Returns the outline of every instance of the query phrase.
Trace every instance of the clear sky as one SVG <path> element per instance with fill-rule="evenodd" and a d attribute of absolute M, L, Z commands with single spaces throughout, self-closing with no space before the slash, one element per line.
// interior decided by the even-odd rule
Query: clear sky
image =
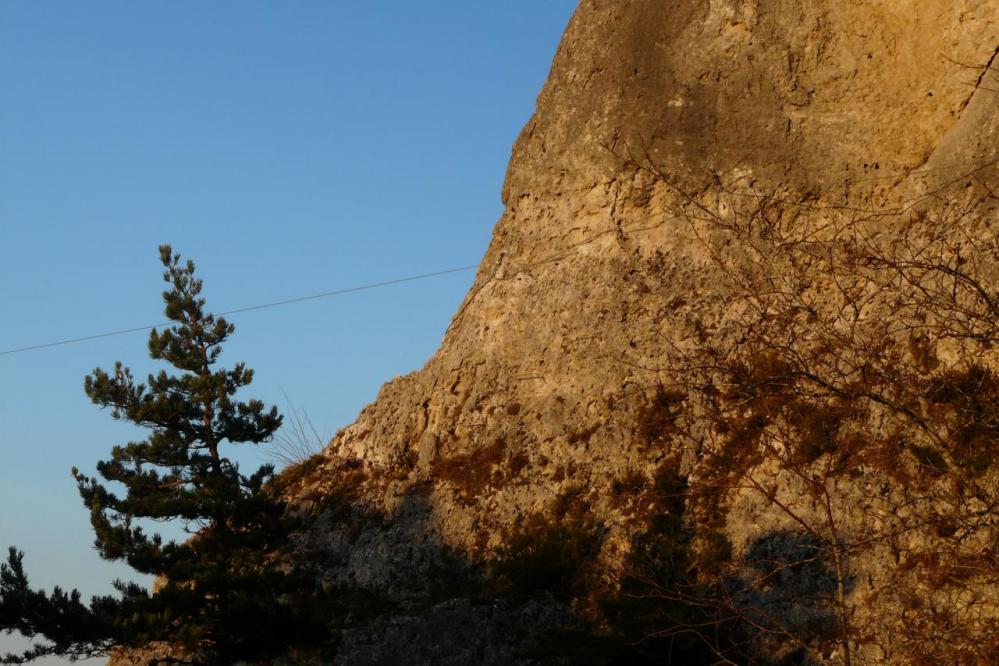
<path fill-rule="evenodd" d="M 0 317 L 0 351 L 162 321 L 157 245 L 166 242 L 198 263 L 210 309 L 218 311 L 475 263 L 481 258 L 501 209 L 500 189 L 512 142 L 530 114 L 575 0 L 445 0 L 140 2 L 0 0 L 0 278 L 5 302 Z M 141 435 L 90 404 L 81 388 L 85 374 L 119 359 L 140 373 L 150 369 L 143 332 L 0 357 L 0 545 L 25 549 L 28 573 L 36 585 L 78 586 L 85 594 L 110 592 L 110 580 L 130 570 L 100 561 L 69 470 L 74 464 L 86 472 L 116 444 Z M 237 329 L 224 359 L 247 361 L 257 379 L 244 395 L 283 405 L 282 390 L 328 434 L 351 422 L 386 379 L 418 369 L 435 349 L 473 274 L 466 272 L 370 291 L 233 316 Z M 16 644 L 0 636 L 0 652 Z"/>

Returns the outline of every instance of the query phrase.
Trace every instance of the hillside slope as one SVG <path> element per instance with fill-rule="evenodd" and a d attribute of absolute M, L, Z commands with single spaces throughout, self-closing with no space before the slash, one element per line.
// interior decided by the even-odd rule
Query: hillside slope
<path fill-rule="evenodd" d="M 607 588 L 617 586 L 651 514 L 667 511 L 654 494 L 667 464 L 692 488 L 700 480 L 718 477 L 719 452 L 731 446 L 733 429 L 748 432 L 753 454 L 726 472 L 725 498 L 691 519 L 691 549 L 715 533 L 727 548 L 723 567 L 741 577 L 777 534 L 786 540 L 769 560 L 779 561 L 804 541 L 832 539 L 839 586 L 828 594 L 835 629 L 808 634 L 799 628 L 815 616 L 812 601 L 791 618 L 760 620 L 764 635 L 753 649 L 777 657 L 837 663 L 916 663 L 916 656 L 945 648 L 921 644 L 904 627 L 933 626 L 928 607 L 907 609 L 899 591 L 920 591 L 926 577 L 915 554 L 907 561 L 915 574 L 901 581 L 907 552 L 923 554 L 932 535 L 900 544 L 921 516 L 939 512 L 950 496 L 926 492 L 921 503 L 897 497 L 926 461 L 902 451 L 891 465 L 877 466 L 872 455 L 836 477 L 829 463 L 847 446 L 838 433 L 863 433 L 882 452 L 889 435 L 903 437 L 922 402 L 900 398 L 889 406 L 861 407 L 883 396 L 841 389 L 878 359 L 864 360 L 878 343 L 895 368 L 916 364 L 912 341 L 923 344 L 914 322 L 931 322 L 934 367 L 924 364 L 902 379 L 929 386 L 945 368 L 992 367 L 991 332 L 957 340 L 944 322 L 966 302 L 918 304 L 920 288 L 900 260 L 887 267 L 899 281 L 865 272 L 885 248 L 931 237 L 961 256 L 960 246 L 976 257 L 981 280 L 994 280 L 994 195 L 999 188 L 999 5 L 989 0 L 583 0 L 566 31 L 535 112 L 515 143 L 502 195 L 506 206 L 472 288 L 456 313 L 438 351 L 420 371 L 389 381 L 353 424 L 336 434 L 321 466 L 300 483 L 300 502 L 318 511 L 312 543 L 329 553 L 329 577 L 381 591 L 398 604 L 393 614 L 348 633 L 344 663 L 509 663 L 517 642 L 537 638 L 531 631 L 572 624 L 567 608 L 591 619 L 598 605 L 577 588 L 535 594 L 530 601 L 472 602 L 458 573 L 510 555 L 510 545 L 532 520 L 568 520 L 566 507 L 599 535 L 591 575 Z M 738 408 L 707 392 L 692 360 L 711 357 L 719 370 L 768 358 L 783 369 L 791 362 L 780 353 L 838 368 L 808 412 L 846 405 L 858 412 L 837 417 L 832 445 L 789 465 L 786 440 L 803 439 L 804 425 L 787 421 L 786 402 L 748 400 Z M 970 645 L 995 639 L 992 572 L 970 587 L 991 592 L 975 600 L 974 618 L 951 615 L 939 631 Z M 861 238 L 867 260 L 854 272 L 879 293 L 844 290 L 833 266 L 842 237 Z M 344 520 L 340 510 L 322 513 L 323 498 L 348 492 L 357 507 L 383 520 Z M 838 366 L 817 350 L 822 332 L 838 336 L 854 365 Z M 944 587 L 936 604 L 962 604 L 969 587 Z M 821 493 L 794 469 L 824 469 Z M 798 307 L 813 310 L 813 320 L 780 318 Z M 989 521 L 967 541 L 996 539 Z M 787 596 L 752 602 L 752 607 L 787 606 Z M 987 663 L 984 653 L 960 652 L 965 663 Z M 802 335 L 778 345 L 778 333 L 794 329 Z M 860 533 L 883 535 L 861 545 Z"/>

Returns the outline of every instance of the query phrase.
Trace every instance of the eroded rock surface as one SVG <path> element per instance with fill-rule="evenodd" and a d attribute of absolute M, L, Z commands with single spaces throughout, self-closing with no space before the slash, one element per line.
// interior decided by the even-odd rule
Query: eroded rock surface
<path fill-rule="evenodd" d="M 503 546 L 504 534 L 575 488 L 586 488 L 590 510 L 605 530 L 602 555 L 610 563 L 627 551 L 639 497 L 622 496 L 622 478 L 649 477 L 669 452 L 643 422 L 659 386 L 671 380 L 663 361 L 670 349 L 699 339 L 735 349 L 743 338 L 747 313 L 734 308 L 726 276 L 743 258 L 713 254 L 704 229 L 675 213 L 694 200 L 721 221 L 745 207 L 746 193 L 808 204 L 812 218 L 842 218 L 850 211 L 905 211 L 991 188 L 999 181 L 999 5 L 991 0 L 583 0 L 566 31 L 534 114 L 515 143 L 503 193 L 506 208 L 476 278 L 438 350 L 421 371 L 389 381 L 354 424 L 338 433 L 325 453 L 329 459 L 312 492 L 342 485 L 343 469 L 353 470 L 350 483 L 363 505 L 397 520 L 390 526 L 359 526 L 351 536 L 320 521 L 313 539 L 331 551 L 330 578 L 357 581 L 404 599 L 406 571 L 427 600 L 422 623 L 413 609 L 354 634 L 352 646 L 382 655 L 400 654 L 402 644 L 419 644 L 408 663 L 451 663 L 430 647 L 456 614 L 484 628 L 466 639 L 494 644 L 490 628 L 508 615 L 455 600 L 452 607 L 425 590 L 448 578 L 446 560 L 436 559 L 438 550 L 472 563 L 486 561 Z M 786 527 L 780 518 L 746 500 L 726 526 L 738 551 L 743 551 L 767 530 Z M 864 224 L 907 224 L 910 218 L 900 212 Z M 857 569 L 873 577 L 884 562 L 871 560 Z M 871 662 L 896 663 L 896 655 L 871 652 Z M 685 451 L 684 469 L 696 469 L 696 451 Z"/>

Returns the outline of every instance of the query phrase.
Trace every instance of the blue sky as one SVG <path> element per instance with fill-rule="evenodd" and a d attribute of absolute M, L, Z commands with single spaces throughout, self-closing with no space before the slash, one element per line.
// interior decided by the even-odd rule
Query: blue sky
<path fill-rule="evenodd" d="M 210 309 L 218 311 L 479 262 L 501 209 L 499 194 L 511 144 L 531 113 L 574 0 L 434 1 L 167 2 L 0 0 L 0 282 L 4 287 L 0 350 L 162 321 L 157 244 L 166 243 L 198 263 Z M 25 549 L 29 574 L 37 585 L 77 586 L 87 594 L 107 592 L 114 576 L 129 577 L 129 569 L 100 561 L 69 468 L 88 470 L 116 444 L 141 435 L 89 404 L 81 388 L 84 375 L 119 359 L 141 374 L 150 368 L 142 333 L 0 357 L 0 543 Z M 224 359 L 246 361 L 258 374 L 246 395 L 283 405 L 283 391 L 327 433 L 348 424 L 387 379 L 419 368 L 434 350 L 473 276 L 467 272 L 371 291 L 233 316 L 237 330 Z M 0 652 L 14 643 L 0 636 Z"/>

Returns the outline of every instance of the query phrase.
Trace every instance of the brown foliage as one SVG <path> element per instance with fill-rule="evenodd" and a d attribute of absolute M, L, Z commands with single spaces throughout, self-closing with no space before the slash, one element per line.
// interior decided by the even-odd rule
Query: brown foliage
<path fill-rule="evenodd" d="M 530 460 L 524 451 L 509 452 L 507 443 L 503 438 L 498 438 L 488 445 L 474 450 L 467 454 L 461 454 L 440 459 L 436 462 L 435 469 L 437 477 L 450 483 L 456 488 L 464 502 L 472 501 L 477 497 L 490 485 L 500 485 L 519 476 L 528 465 Z"/>
<path fill-rule="evenodd" d="M 641 161 L 629 155 L 626 164 L 648 173 L 680 201 L 668 211 L 673 219 L 687 222 L 709 258 L 727 307 L 742 314 L 737 339 L 704 333 L 718 324 L 689 321 L 690 339 L 666 343 L 662 368 L 674 385 L 667 395 L 660 386 L 639 424 L 643 441 L 672 452 L 682 447 L 698 453 L 684 493 L 693 551 L 712 552 L 710 534 L 721 534 L 731 505 L 750 496 L 762 501 L 772 521 L 782 520 L 811 539 L 834 581 L 827 594 L 837 617 L 836 648 L 846 663 L 876 637 L 855 626 L 850 587 L 855 564 L 892 555 L 901 566 L 870 577 L 869 584 L 886 609 L 911 607 L 919 621 L 906 614 L 894 617 L 906 639 L 890 649 L 915 661 L 932 653 L 936 663 L 988 663 L 989 646 L 999 645 L 999 616 L 987 598 L 999 592 L 999 480 L 999 375 L 994 368 L 999 344 L 999 256 L 994 240 L 996 197 L 991 191 L 922 208 L 919 212 L 826 208 L 744 188 L 718 174 L 712 196 L 683 190 L 646 155 Z M 793 630 L 781 638 L 821 661 L 825 643 Z M 738 611 L 744 622 L 759 624 L 766 607 Z M 729 210 L 723 218 L 712 197 L 724 198 Z M 931 635 L 931 624 L 947 639 Z"/>
<path fill-rule="evenodd" d="M 682 404 L 686 397 L 686 393 L 676 390 L 668 389 L 660 384 L 653 395 L 639 415 L 637 426 L 641 440 L 647 444 L 663 443 L 675 432 L 676 419 Z"/>
<path fill-rule="evenodd" d="M 602 537 L 602 529 L 594 519 L 581 489 L 573 488 L 559 497 L 549 514 L 538 511 L 503 533 L 503 548 L 493 566 L 493 574 L 515 594 L 527 594 L 543 589 L 565 599 L 584 595 L 592 588 Z"/>

